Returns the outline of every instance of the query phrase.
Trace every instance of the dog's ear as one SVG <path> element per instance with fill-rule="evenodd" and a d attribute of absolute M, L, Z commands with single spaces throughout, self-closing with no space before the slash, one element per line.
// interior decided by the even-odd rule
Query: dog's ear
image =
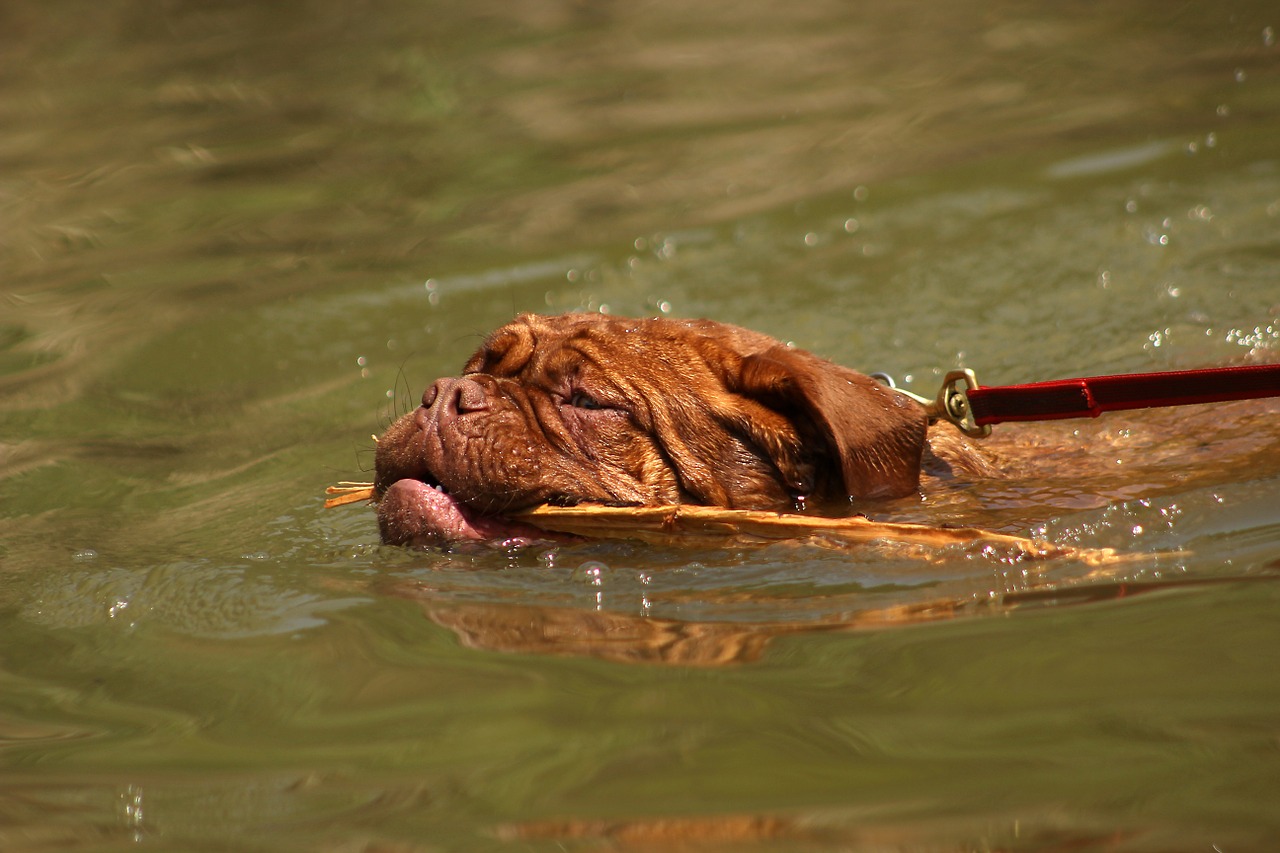
<path fill-rule="evenodd" d="M 922 405 L 864 375 L 832 363 L 804 351 L 779 345 L 743 357 L 729 378 L 730 389 L 788 417 L 808 419 L 838 461 L 847 495 L 860 499 L 903 497 L 918 491 L 921 460 L 926 437 L 927 417 Z"/>

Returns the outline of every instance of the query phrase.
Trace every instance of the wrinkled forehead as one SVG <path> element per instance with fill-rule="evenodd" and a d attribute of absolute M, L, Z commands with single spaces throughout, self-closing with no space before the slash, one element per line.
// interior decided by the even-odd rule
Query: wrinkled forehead
<path fill-rule="evenodd" d="M 683 321 L 619 318 L 596 314 L 570 314 L 556 316 L 522 315 L 492 333 L 464 367 L 463 373 L 483 373 L 499 377 L 515 378 L 563 372 L 570 364 L 599 363 L 625 358 L 687 361 L 697 357 L 698 342 L 704 337 Z"/>

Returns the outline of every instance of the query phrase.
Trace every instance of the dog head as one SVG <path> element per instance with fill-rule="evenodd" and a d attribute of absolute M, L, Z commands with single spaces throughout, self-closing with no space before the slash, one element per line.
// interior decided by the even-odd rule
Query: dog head
<path fill-rule="evenodd" d="M 927 416 L 919 404 L 868 377 L 749 330 L 705 320 L 631 319 L 580 313 L 560 316 L 523 315 L 494 332 L 464 366 L 461 377 L 440 379 L 427 388 L 420 407 L 396 421 L 378 441 L 375 482 L 383 539 L 392 543 L 481 538 L 503 533 L 502 513 L 541 503 L 696 504 L 759 509 L 788 509 L 798 498 L 863 500 L 904 496 L 917 491 Z"/>

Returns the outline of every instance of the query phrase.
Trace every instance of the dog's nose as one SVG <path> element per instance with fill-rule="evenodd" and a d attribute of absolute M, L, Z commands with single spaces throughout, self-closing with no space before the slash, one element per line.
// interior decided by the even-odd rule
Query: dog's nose
<path fill-rule="evenodd" d="M 457 408 L 460 413 L 481 411 L 489 409 L 489 396 L 484 386 L 475 381 L 465 378 L 458 381 L 456 388 L 457 398 Z"/>
<path fill-rule="evenodd" d="M 422 406 L 427 409 L 440 405 L 459 414 L 482 411 L 488 408 L 488 403 L 484 388 L 478 383 L 468 378 L 441 378 L 434 383 L 423 393 Z"/>
<path fill-rule="evenodd" d="M 424 409 L 430 409 L 434 404 L 440 393 L 442 384 L 448 381 L 441 378 L 426 388 L 422 397 L 421 404 Z"/>

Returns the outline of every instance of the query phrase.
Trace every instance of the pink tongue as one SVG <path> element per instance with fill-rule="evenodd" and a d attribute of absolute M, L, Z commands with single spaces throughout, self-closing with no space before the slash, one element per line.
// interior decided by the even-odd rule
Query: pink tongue
<path fill-rule="evenodd" d="M 377 514 L 383 542 L 395 545 L 430 545 L 469 540 L 495 541 L 508 545 L 561 538 L 527 524 L 499 517 L 482 515 L 461 504 L 451 497 L 420 481 L 403 478 L 392 485 L 377 504 Z"/>

